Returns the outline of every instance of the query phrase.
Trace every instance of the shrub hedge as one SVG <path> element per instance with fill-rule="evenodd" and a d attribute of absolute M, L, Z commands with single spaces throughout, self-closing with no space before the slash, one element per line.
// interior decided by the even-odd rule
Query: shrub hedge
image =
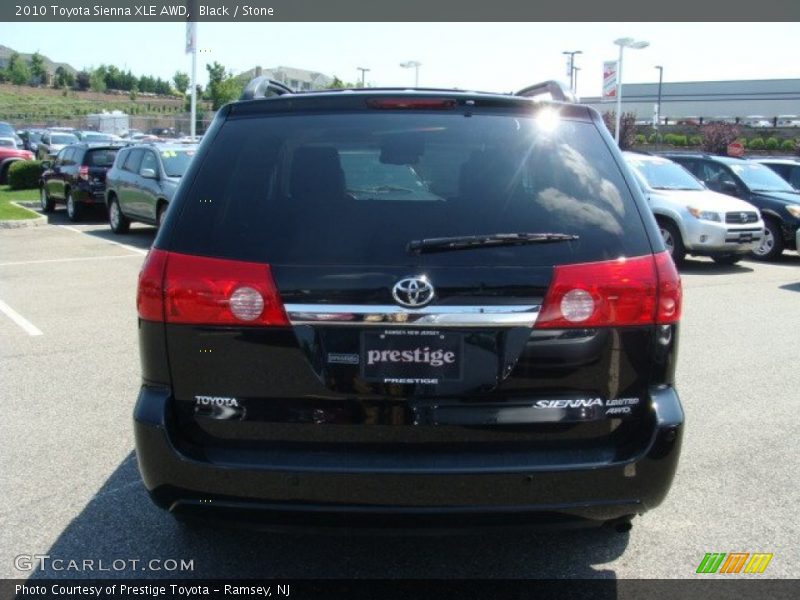
<path fill-rule="evenodd" d="M 30 189 L 38 187 L 40 178 L 43 170 L 41 161 L 32 160 L 28 161 L 15 161 L 9 168 L 7 181 L 12 190 Z"/>

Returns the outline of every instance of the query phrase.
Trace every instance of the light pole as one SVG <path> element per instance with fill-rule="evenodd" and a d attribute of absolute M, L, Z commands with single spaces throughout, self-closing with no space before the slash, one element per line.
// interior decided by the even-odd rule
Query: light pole
<path fill-rule="evenodd" d="M 405 62 L 401 63 L 400 62 L 400 66 L 404 68 L 415 68 L 415 88 L 419 86 L 419 68 L 422 64 L 421 62 L 413 60 Z"/>
<path fill-rule="evenodd" d="M 617 101 L 615 132 L 615 141 L 619 147 L 622 101 L 622 86 L 623 64 L 623 52 L 624 48 L 638 49 L 642 49 L 649 46 L 649 42 L 643 41 L 636 41 L 631 38 L 628 37 L 616 39 L 613 43 L 619 46 L 619 58 L 617 68 L 617 87 L 616 91 Z"/>
<path fill-rule="evenodd" d="M 370 71 L 371 69 L 367 68 L 357 67 L 357 70 L 361 72 L 361 87 L 364 88 L 365 86 L 365 73 Z"/>
<path fill-rule="evenodd" d="M 573 67 L 574 73 L 574 86 L 573 93 L 574 93 L 577 98 L 578 96 L 577 92 L 578 72 L 582 69 L 578 67 Z"/>
<path fill-rule="evenodd" d="M 570 88 L 573 93 L 575 93 L 576 81 L 576 76 L 575 72 L 577 69 L 574 64 L 574 58 L 576 54 L 582 54 L 582 51 L 578 50 L 579 51 L 563 51 L 562 54 L 569 56 L 568 67 L 568 74 L 570 78 Z"/>
<path fill-rule="evenodd" d="M 661 113 L 660 115 L 661 103 L 662 88 L 663 74 L 663 66 L 658 65 L 654 67 L 659 70 L 659 77 L 657 97 L 655 130 L 656 130 L 656 148 L 658 151 L 659 145 L 659 133 L 660 121 Z"/>

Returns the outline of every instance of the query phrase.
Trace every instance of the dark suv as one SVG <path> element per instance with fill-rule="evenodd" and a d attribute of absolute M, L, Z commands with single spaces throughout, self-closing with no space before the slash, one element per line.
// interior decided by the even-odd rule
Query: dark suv
<path fill-rule="evenodd" d="M 76 143 L 61 149 L 53 161 L 44 161 L 42 165 L 44 169 L 40 182 L 40 195 L 41 207 L 44 212 L 51 212 L 57 202 L 66 204 L 67 214 L 70 220 L 79 221 L 87 207 L 94 206 L 104 207 L 104 198 L 106 175 L 111 166 L 120 147 L 116 145 L 89 143 Z"/>
<path fill-rule="evenodd" d="M 796 249 L 796 233 L 800 227 L 800 192 L 768 167 L 751 160 L 703 154 L 677 153 L 664 153 L 667 157 L 685 167 L 714 191 L 737 197 L 759 208 L 765 225 L 765 231 L 760 244 L 753 252 L 753 257 L 764 260 L 773 260 L 779 257 L 785 249 Z M 727 223 L 742 223 L 729 217 Z"/>
<path fill-rule="evenodd" d="M 552 522 L 577 519 L 628 527 L 631 517 L 657 506 L 666 496 L 677 465 L 684 417 L 674 383 L 681 285 L 651 212 L 596 110 L 573 103 L 535 100 L 545 90 L 564 100 L 552 83 L 533 86 L 515 95 L 455 91 L 380 89 L 295 93 L 260 77 L 247 87 L 241 100 L 222 107 L 198 149 L 140 273 L 137 302 L 143 382 L 134 413 L 137 455 L 144 482 L 156 504 L 179 515 L 207 514 L 277 525 L 361 524 L 367 526 Z"/>
<path fill-rule="evenodd" d="M 106 199 L 110 227 L 114 233 L 127 233 L 132 220 L 159 226 L 178 185 L 195 152 L 195 145 L 167 144 L 154 143 L 132 146 L 121 151 L 108 175 Z"/>

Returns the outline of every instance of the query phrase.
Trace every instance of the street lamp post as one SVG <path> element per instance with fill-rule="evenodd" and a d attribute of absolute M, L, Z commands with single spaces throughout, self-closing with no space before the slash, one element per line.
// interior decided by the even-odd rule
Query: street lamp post
<path fill-rule="evenodd" d="M 574 75 L 574 86 L 573 90 L 572 90 L 576 97 L 578 97 L 577 91 L 578 73 L 581 69 L 582 68 L 577 67 L 573 67 Z"/>
<path fill-rule="evenodd" d="M 415 68 L 415 88 L 419 86 L 419 68 L 422 63 L 418 61 L 412 60 L 406 62 L 400 63 L 400 66 L 404 68 Z"/>
<path fill-rule="evenodd" d="M 576 83 L 576 72 L 577 68 L 574 63 L 575 59 L 574 58 L 576 54 L 582 54 L 582 51 L 578 50 L 579 51 L 563 51 L 562 54 L 569 56 L 568 67 L 568 74 L 570 78 L 570 88 L 573 93 L 575 93 Z"/>
<path fill-rule="evenodd" d="M 357 70 L 361 72 L 361 87 L 364 88 L 365 86 L 365 73 L 370 71 L 371 69 L 367 68 L 357 67 Z"/>
<path fill-rule="evenodd" d="M 663 73 L 663 66 L 658 65 L 654 67 L 659 70 L 659 77 L 657 97 L 655 130 L 656 132 L 656 148 L 658 151 L 659 145 L 659 133 L 661 113 L 660 114 L 661 104 L 662 89 Z"/>
<path fill-rule="evenodd" d="M 617 102 L 615 132 L 615 141 L 619 146 L 620 134 L 622 99 L 622 86 L 623 64 L 623 52 L 624 48 L 638 49 L 642 49 L 649 46 L 649 42 L 643 41 L 635 41 L 630 37 L 616 39 L 613 43 L 619 46 L 619 57 L 617 69 L 617 91 L 616 89 Z"/>

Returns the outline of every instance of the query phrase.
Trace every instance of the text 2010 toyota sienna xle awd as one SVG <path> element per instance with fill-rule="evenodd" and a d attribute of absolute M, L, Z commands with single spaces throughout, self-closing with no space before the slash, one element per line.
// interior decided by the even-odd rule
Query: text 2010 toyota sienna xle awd
<path fill-rule="evenodd" d="M 597 113 L 587 106 L 529 98 L 538 88 L 515 96 L 453 91 L 364 90 L 293 94 L 260 78 L 236 102 L 221 108 L 187 172 L 141 272 L 137 299 L 143 382 L 134 415 L 138 460 L 144 483 L 156 503 L 178 515 L 205 514 L 282 525 L 335 524 L 424 526 L 580 521 L 625 523 L 663 501 L 677 466 L 684 415 L 673 383 L 682 289 L 654 219 Z"/>

